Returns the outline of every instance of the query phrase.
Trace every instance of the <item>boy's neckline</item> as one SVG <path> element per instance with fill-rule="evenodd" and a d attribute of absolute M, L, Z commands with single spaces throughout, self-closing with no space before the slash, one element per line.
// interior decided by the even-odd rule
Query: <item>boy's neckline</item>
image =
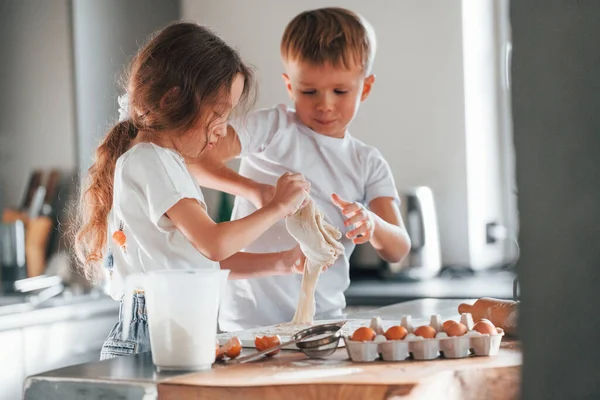
<path fill-rule="evenodd" d="M 295 116 L 295 119 L 298 127 L 305 133 L 309 135 L 322 144 L 329 144 L 338 146 L 348 141 L 350 137 L 350 134 L 346 128 L 345 132 L 344 137 L 340 138 L 328 136 L 317 132 L 313 130 L 309 127 L 304 124 Z"/>

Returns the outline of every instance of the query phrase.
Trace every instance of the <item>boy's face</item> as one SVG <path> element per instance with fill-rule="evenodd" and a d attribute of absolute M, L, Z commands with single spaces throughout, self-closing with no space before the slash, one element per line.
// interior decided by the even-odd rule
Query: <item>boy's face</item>
<path fill-rule="evenodd" d="M 294 102 L 297 117 L 302 123 L 318 133 L 327 136 L 339 138 L 344 137 L 347 127 L 354 118 L 361 102 L 368 97 L 375 78 L 372 74 L 365 78 L 363 69 L 358 65 L 350 69 L 335 67 L 329 64 L 319 65 L 305 62 L 288 60 L 284 62 L 285 72 L 283 76 L 290 97 Z"/>

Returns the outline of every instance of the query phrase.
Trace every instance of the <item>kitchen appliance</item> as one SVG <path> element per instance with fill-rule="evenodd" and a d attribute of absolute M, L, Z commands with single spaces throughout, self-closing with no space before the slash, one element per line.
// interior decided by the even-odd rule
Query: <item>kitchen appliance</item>
<path fill-rule="evenodd" d="M 441 268 L 441 257 L 438 224 L 433 193 L 429 187 L 419 186 L 398 191 L 401 202 L 400 207 L 402 218 L 411 241 L 411 250 L 401 263 L 387 263 L 380 259 L 370 244 L 358 246 L 351 259 L 352 269 L 373 270 L 383 277 L 393 279 L 421 280 L 431 278 L 437 275 Z"/>
<path fill-rule="evenodd" d="M 415 280 L 428 279 L 437 275 L 441 268 L 441 257 L 438 225 L 434 199 L 432 191 L 429 187 L 420 186 L 406 190 L 400 194 L 401 202 L 401 214 L 411 241 L 411 250 L 402 262 L 389 264 L 386 270 L 386 274 Z"/>
<path fill-rule="evenodd" d="M 17 220 L 10 223 L 0 223 L 0 277 L 2 292 L 8 293 L 16 291 L 14 285 L 16 281 L 27 278 L 25 247 L 25 227 L 23 221 Z"/>

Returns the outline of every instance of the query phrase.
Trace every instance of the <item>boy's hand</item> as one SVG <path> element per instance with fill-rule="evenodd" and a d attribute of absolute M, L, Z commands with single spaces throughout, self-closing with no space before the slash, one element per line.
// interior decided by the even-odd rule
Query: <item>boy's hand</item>
<path fill-rule="evenodd" d="M 293 273 L 302 275 L 304 272 L 306 257 L 301 250 L 300 245 L 299 245 L 285 252 L 284 257 L 284 265 L 291 265 L 292 274 Z M 323 267 L 321 271 L 322 273 L 326 271 L 332 266 L 330 265 Z"/>
<path fill-rule="evenodd" d="M 339 207 L 343 215 L 347 218 L 344 222 L 345 226 L 355 225 L 354 229 L 346 233 L 346 237 L 353 240 L 354 244 L 360 244 L 368 242 L 372 239 L 375 228 L 374 219 L 372 213 L 361 204 L 357 202 L 353 204 L 342 199 L 336 194 L 332 194 L 331 198 L 334 204 Z"/>
<path fill-rule="evenodd" d="M 301 250 L 300 245 L 296 245 L 295 247 L 285 252 L 284 253 L 284 260 L 283 258 L 284 265 L 288 265 L 291 266 L 291 273 L 303 274 L 306 258 Z"/>

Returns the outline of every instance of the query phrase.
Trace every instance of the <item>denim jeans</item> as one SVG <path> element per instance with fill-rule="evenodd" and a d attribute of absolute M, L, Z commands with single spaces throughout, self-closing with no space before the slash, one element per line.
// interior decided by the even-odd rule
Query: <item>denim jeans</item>
<path fill-rule="evenodd" d="M 119 320 L 111 331 L 102 347 L 100 359 L 103 360 L 111 359 L 116 357 L 135 354 L 150 351 L 150 341 L 145 300 L 144 293 L 134 293 L 133 298 L 132 316 L 125 316 L 123 310 L 123 302 L 121 301 Z M 127 338 L 124 340 L 122 336 L 123 324 L 124 318 L 131 318 L 131 321 Z"/>

